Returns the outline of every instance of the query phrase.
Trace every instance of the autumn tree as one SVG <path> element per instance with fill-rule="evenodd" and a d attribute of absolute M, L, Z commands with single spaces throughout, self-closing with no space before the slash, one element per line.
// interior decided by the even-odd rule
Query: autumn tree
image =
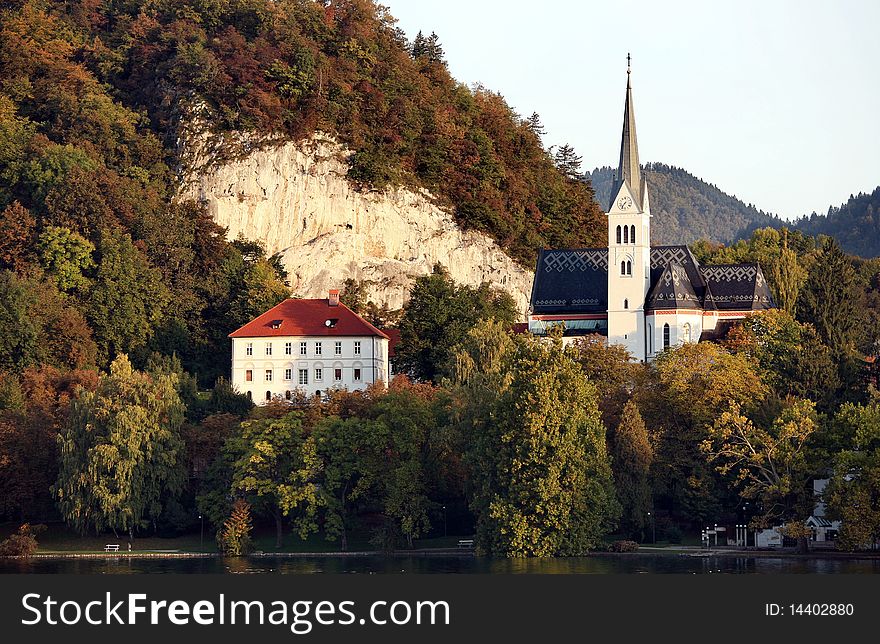
<path fill-rule="evenodd" d="M 231 514 L 224 523 L 222 529 L 218 535 L 218 540 L 221 551 L 228 555 L 237 556 L 245 555 L 250 551 L 252 544 L 251 536 L 252 528 L 252 519 L 250 511 L 250 506 L 244 499 L 237 499 L 232 505 Z"/>
<path fill-rule="evenodd" d="M 160 516 L 162 494 L 180 492 L 183 484 L 183 444 L 180 433 L 185 410 L 177 394 L 173 376 L 156 377 L 134 370 L 126 356 L 122 355 L 112 362 L 109 372 L 102 377 L 95 391 L 82 391 L 72 403 L 69 418 L 59 435 L 60 471 L 54 490 L 60 511 L 70 525 L 83 534 L 90 530 L 125 530 L 133 539 L 134 531 Z"/>
<path fill-rule="evenodd" d="M 814 502 L 810 481 L 816 472 L 809 451 L 810 439 L 818 428 L 814 402 L 793 398 L 786 401 L 778 416 L 766 425 L 759 425 L 746 416 L 738 404 L 732 403 L 713 424 L 701 446 L 722 476 L 728 477 L 743 499 L 757 500 L 762 511 L 753 521 L 757 527 L 769 527 L 781 521 L 802 524 L 812 512 Z M 806 539 L 798 532 L 801 549 L 806 549 Z"/>
<path fill-rule="evenodd" d="M 699 445 L 706 437 L 708 429 L 731 401 L 747 409 L 752 409 L 766 396 L 767 390 L 754 365 L 747 357 L 733 354 L 717 344 L 705 343 L 687 344 L 664 351 L 650 366 L 644 384 L 637 392 L 640 411 L 656 440 L 653 467 L 653 478 L 656 504 L 659 500 L 673 518 L 687 519 L 695 523 L 704 521 L 719 511 L 721 493 Z"/>

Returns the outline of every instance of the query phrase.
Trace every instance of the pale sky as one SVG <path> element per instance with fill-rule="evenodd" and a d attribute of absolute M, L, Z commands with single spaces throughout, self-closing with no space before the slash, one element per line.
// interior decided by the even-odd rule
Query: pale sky
<path fill-rule="evenodd" d="M 674 164 L 763 210 L 791 218 L 844 203 L 851 194 L 871 191 L 880 184 L 880 0 L 742 0 L 734 2 L 671 0 L 658 1 L 490 0 L 383 0 L 411 40 L 419 30 L 438 33 L 454 78 L 469 85 L 478 82 L 502 94 L 523 117 L 538 111 L 546 127 L 545 146 L 569 142 L 583 158 L 583 170 L 617 164 L 626 78 L 626 53 L 632 52 L 634 100 L 641 160 Z"/>

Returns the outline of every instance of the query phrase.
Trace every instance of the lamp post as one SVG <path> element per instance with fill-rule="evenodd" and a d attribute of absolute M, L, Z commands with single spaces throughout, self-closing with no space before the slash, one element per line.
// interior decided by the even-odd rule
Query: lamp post
<path fill-rule="evenodd" d="M 652 529 L 652 543 L 656 545 L 656 535 L 655 522 L 653 516 L 651 512 L 647 513 Z"/>
<path fill-rule="evenodd" d="M 199 514 L 198 517 L 200 520 L 201 527 L 200 530 L 200 551 L 203 551 L 204 526 L 203 515 Z"/>
<path fill-rule="evenodd" d="M 443 511 L 444 521 L 444 538 L 448 537 L 447 530 L 447 520 L 446 507 L 444 504 L 442 507 Z"/>

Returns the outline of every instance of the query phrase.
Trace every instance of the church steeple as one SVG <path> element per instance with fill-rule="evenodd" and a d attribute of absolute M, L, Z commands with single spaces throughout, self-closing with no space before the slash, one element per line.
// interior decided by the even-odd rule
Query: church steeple
<path fill-rule="evenodd" d="M 626 183 L 635 198 L 637 206 L 642 207 L 642 179 L 640 169 L 631 83 L 631 57 L 628 52 L 627 59 L 627 82 L 623 124 L 620 156 L 617 176 L 618 186 L 622 183 Z"/>

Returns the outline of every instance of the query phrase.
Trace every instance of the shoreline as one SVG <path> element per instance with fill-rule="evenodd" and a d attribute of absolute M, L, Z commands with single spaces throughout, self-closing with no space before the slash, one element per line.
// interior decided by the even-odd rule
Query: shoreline
<path fill-rule="evenodd" d="M 762 550 L 677 548 L 648 548 L 633 552 L 623 553 L 597 551 L 588 553 L 584 557 L 611 558 L 649 556 L 709 558 L 714 557 L 755 557 L 766 558 L 867 560 L 880 559 L 880 552 L 845 552 L 825 550 L 802 553 L 786 550 Z M 333 558 L 374 557 L 395 558 L 418 557 L 476 557 L 472 550 L 445 548 L 434 549 L 383 551 L 291 552 L 256 552 L 243 556 L 249 558 Z M 64 552 L 36 553 L 28 557 L 14 556 L 0 556 L 0 559 L 107 559 L 214 559 L 226 557 L 222 553 L 212 552 L 136 552 Z M 572 557 L 561 557 L 557 559 L 569 559 Z"/>

